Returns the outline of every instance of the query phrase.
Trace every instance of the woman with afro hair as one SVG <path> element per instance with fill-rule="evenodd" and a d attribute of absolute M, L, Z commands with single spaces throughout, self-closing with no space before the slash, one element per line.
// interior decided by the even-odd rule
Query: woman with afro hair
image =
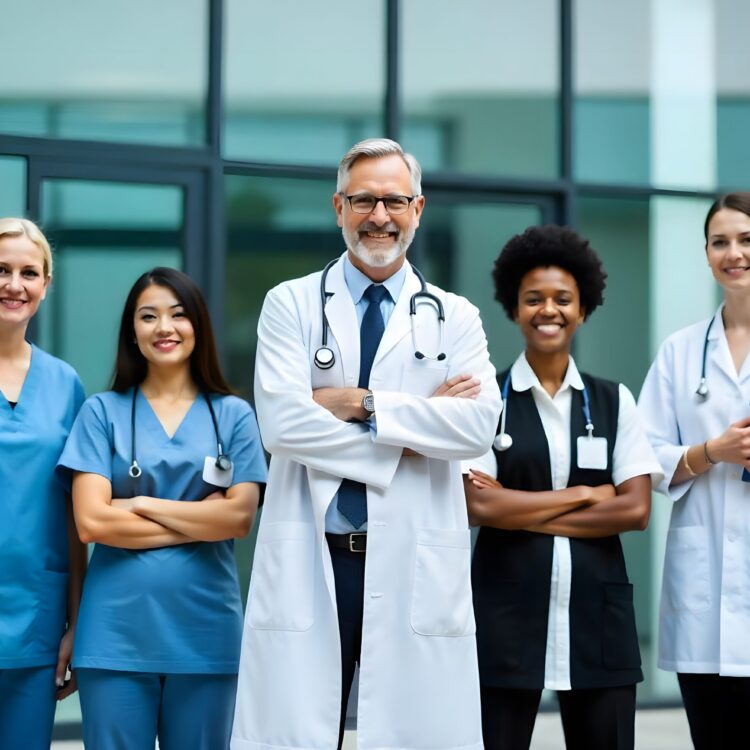
<path fill-rule="evenodd" d="M 534 227 L 510 239 L 496 261 L 493 274 L 497 299 L 525 338 L 525 350 L 499 378 L 505 408 L 492 451 L 471 468 L 465 482 L 470 518 L 479 529 L 472 569 L 480 669 L 484 744 L 487 750 L 528 749 L 543 688 L 557 690 L 567 748 L 621 750 L 634 746 L 635 684 L 642 679 L 632 594 L 618 533 L 645 529 L 650 515 L 651 475 L 661 471 L 639 422 L 633 397 L 625 386 L 579 372 L 570 351 L 575 332 L 602 302 L 606 276 L 596 252 L 575 231 L 557 226 Z"/>

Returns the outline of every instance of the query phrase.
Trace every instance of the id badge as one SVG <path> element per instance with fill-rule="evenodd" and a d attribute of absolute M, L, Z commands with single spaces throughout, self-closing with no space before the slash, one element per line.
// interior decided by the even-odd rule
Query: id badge
<path fill-rule="evenodd" d="M 606 470 L 608 464 L 607 453 L 607 441 L 606 437 L 580 436 L 577 439 L 577 463 L 579 468 L 584 469 Z"/>
<path fill-rule="evenodd" d="M 232 485 L 233 473 L 233 466 L 227 470 L 221 470 L 216 465 L 216 456 L 207 456 L 204 461 L 203 476 L 203 480 L 208 484 L 223 488 L 227 488 Z"/>

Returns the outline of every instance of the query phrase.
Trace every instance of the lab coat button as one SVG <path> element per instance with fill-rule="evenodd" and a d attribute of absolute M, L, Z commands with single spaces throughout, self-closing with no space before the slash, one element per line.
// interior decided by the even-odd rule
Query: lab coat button
<path fill-rule="evenodd" d="M 374 599 L 381 598 L 383 597 L 383 593 L 381 592 L 371 592 L 370 596 Z"/>
<path fill-rule="evenodd" d="M 733 534 L 729 534 L 727 538 L 730 543 L 733 543 L 737 541 L 737 535 Z"/>

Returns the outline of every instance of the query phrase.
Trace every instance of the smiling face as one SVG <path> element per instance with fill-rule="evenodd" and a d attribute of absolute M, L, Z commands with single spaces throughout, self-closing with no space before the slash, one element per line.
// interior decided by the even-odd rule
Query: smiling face
<path fill-rule="evenodd" d="M 723 208 L 713 215 L 709 223 L 706 250 L 709 265 L 715 278 L 725 291 L 729 293 L 750 290 L 750 217 L 741 211 L 728 208 Z"/>
<path fill-rule="evenodd" d="M 569 352 L 574 333 L 584 320 L 585 314 L 581 306 L 578 286 L 574 277 L 567 271 L 556 266 L 534 268 L 526 273 L 521 280 L 518 292 L 518 305 L 514 318 L 526 341 L 527 351 L 542 353 Z"/>
<path fill-rule="evenodd" d="M 44 257 L 40 248 L 25 235 L 13 236 L 6 235 L 0 238 L 0 324 L 7 326 L 26 326 L 37 310 L 46 293 L 51 277 L 44 275 Z"/>
<path fill-rule="evenodd" d="M 195 347 L 195 336 L 193 326 L 185 313 L 184 307 L 171 288 L 152 284 L 139 295 L 135 308 L 134 327 L 137 346 L 150 366 L 170 367 L 187 365 Z"/>
<path fill-rule="evenodd" d="M 351 262 L 365 274 L 372 277 L 372 269 L 380 269 L 379 277 L 386 278 L 401 267 L 406 252 L 414 237 L 424 204 L 424 196 L 417 196 L 404 214 L 390 215 L 382 202 L 378 202 L 370 214 L 359 214 L 353 211 L 348 201 L 337 192 L 332 199 L 338 223 L 341 228 Z M 344 193 L 349 196 L 366 194 L 379 198 L 389 196 L 412 196 L 411 175 L 405 162 L 397 153 L 382 157 L 359 157 L 350 168 Z"/>

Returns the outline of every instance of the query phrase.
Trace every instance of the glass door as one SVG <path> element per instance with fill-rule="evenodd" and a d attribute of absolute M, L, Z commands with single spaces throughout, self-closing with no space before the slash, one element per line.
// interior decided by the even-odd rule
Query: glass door
<path fill-rule="evenodd" d="M 161 265 L 182 269 L 201 282 L 204 268 L 199 239 L 204 236 L 200 211 L 190 209 L 191 204 L 200 205 L 202 186 L 200 174 L 115 168 L 88 169 L 82 176 L 72 163 L 31 160 L 29 172 L 30 215 L 38 219 L 53 247 L 54 261 L 54 279 L 47 299 L 36 319 L 32 336 L 42 348 L 72 364 L 79 373 L 89 394 L 106 389 L 111 379 L 119 320 L 126 295 L 133 282 L 146 270 Z"/>

